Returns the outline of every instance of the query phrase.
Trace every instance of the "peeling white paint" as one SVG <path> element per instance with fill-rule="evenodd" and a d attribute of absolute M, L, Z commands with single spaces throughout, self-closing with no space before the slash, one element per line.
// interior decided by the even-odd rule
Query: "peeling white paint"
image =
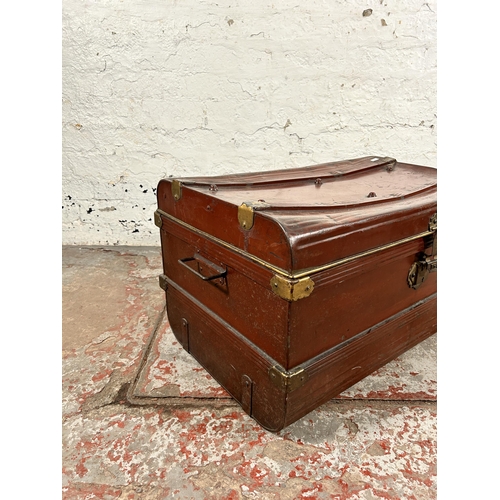
<path fill-rule="evenodd" d="M 236 1 L 185 1 L 107 0 L 88 2 L 65 0 L 63 7 L 63 244 L 108 244 L 157 245 L 160 237 L 151 217 L 156 205 L 155 190 L 160 177 L 229 173 L 301 166 L 374 154 L 393 156 L 399 160 L 433 166 L 436 162 L 436 3 L 411 0 L 376 2 L 311 1 L 302 5 L 254 1 L 250 4 Z M 368 5 L 373 11 L 369 17 L 361 15 Z"/>

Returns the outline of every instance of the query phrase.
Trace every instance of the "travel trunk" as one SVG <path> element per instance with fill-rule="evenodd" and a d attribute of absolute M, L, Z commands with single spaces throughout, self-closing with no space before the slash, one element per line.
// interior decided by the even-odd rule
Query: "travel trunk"
<path fill-rule="evenodd" d="M 359 159 L 268 172 L 161 180 L 158 185 L 155 223 L 160 227 L 164 274 L 160 275 L 160 286 L 165 290 L 168 319 L 178 341 L 239 403 L 245 411 L 267 430 L 279 431 L 436 332 L 437 250 L 437 169 L 396 162 L 393 158 L 368 157 Z"/>

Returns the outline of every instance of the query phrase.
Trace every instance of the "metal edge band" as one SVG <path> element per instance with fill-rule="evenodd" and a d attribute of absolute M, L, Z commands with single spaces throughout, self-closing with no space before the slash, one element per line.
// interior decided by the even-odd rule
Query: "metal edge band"
<path fill-rule="evenodd" d="M 384 245 L 360 253 L 320 266 L 317 267 L 299 271 L 293 274 L 293 278 L 299 278 L 333 268 L 346 263 L 351 262 L 360 258 L 374 254 L 384 250 L 398 246 L 427 236 L 434 233 L 431 231 L 426 231 L 421 233 Z"/>
<path fill-rule="evenodd" d="M 427 231 L 384 245 L 349 256 L 342 259 L 319 266 L 300 270 L 294 273 L 290 273 L 285 270 L 271 264 L 262 259 L 251 254 L 206 232 L 194 227 L 179 219 L 168 214 L 160 209 L 156 210 L 162 216 L 184 227 L 189 230 L 198 234 L 238 254 L 239 254 L 288 279 L 295 280 L 313 275 L 323 271 L 328 270 L 341 265 L 378 252 L 404 244 L 424 237 L 434 233 L 433 231 Z"/>

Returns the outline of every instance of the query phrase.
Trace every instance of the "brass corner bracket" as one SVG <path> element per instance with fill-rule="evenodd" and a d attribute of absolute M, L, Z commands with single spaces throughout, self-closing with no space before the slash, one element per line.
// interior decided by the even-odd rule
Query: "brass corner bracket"
<path fill-rule="evenodd" d="M 304 369 L 300 369 L 292 371 L 285 370 L 276 364 L 269 369 L 269 375 L 272 382 L 278 387 L 286 391 L 287 392 L 291 392 L 303 386 L 308 378 L 308 374 Z"/>
<path fill-rule="evenodd" d="M 161 228 L 163 222 L 160 213 L 157 211 L 155 211 L 154 214 L 154 222 L 157 227 Z"/>
<path fill-rule="evenodd" d="M 160 274 L 162 275 L 159 275 L 159 286 L 165 291 L 166 291 L 168 286 L 167 283 L 167 278 L 164 274 Z"/>
<path fill-rule="evenodd" d="M 270 282 L 271 288 L 274 293 L 285 300 L 292 302 L 307 297 L 312 293 L 314 286 L 313 280 L 309 277 L 298 279 L 288 278 L 277 274 L 272 277 Z"/>

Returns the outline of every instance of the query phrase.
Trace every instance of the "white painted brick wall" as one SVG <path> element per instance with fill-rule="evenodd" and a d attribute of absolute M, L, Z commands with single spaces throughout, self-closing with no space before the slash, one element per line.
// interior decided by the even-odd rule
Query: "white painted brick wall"
<path fill-rule="evenodd" d="M 151 217 L 156 206 L 155 189 L 160 177 L 230 173 L 302 166 L 374 154 L 392 156 L 402 161 L 436 166 L 436 2 L 419 0 L 310 0 L 306 2 L 218 0 L 63 0 L 63 244 L 106 244 L 159 245 L 159 235 Z M 373 9 L 370 16 L 362 16 L 366 9 Z"/>

